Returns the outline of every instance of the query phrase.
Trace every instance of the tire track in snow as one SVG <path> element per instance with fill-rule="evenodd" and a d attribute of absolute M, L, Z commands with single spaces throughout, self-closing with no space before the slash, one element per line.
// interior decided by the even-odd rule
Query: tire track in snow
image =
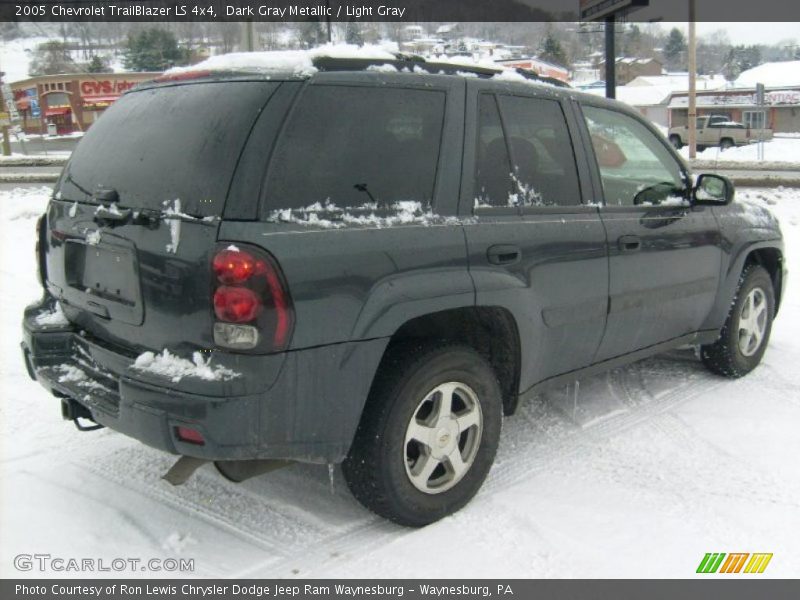
<path fill-rule="evenodd" d="M 164 464 L 164 459 L 144 449 L 124 448 L 110 455 L 76 463 L 80 467 L 106 480 L 171 507 L 181 513 L 201 519 L 214 526 L 226 531 L 238 539 L 253 544 L 278 556 L 285 554 L 283 548 L 287 542 L 283 534 L 281 525 L 289 526 L 293 523 L 303 529 L 302 525 L 264 504 L 257 508 L 258 515 L 254 515 L 254 508 L 238 501 L 242 499 L 243 495 L 225 488 L 224 482 L 206 478 L 198 485 L 199 472 L 183 488 L 173 488 L 160 479 L 160 474 L 166 472 L 168 465 Z M 201 502 L 202 495 L 216 499 L 218 505 Z M 237 510 L 237 503 L 240 508 L 244 505 L 244 510 Z"/>
<path fill-rule="evenodd" d="M 575 457 L 619 434 L 647 423 L 662 413 L 712 391 L 725 384 L 724 380 L 718 380 L 710 377 L 687 381 L 675 389 L 660 396 L 652 402 L 635 407 L 626 413 L 600 421 L 584 429 L 541 443 L 534 439 L 530 439 L 523 443 L 523 447 L 514 447 L 514 456 L 495 465 L 482 489 L 482 493 L 504 490 L 531 475 L 538 473 L 555 464 Z"/>

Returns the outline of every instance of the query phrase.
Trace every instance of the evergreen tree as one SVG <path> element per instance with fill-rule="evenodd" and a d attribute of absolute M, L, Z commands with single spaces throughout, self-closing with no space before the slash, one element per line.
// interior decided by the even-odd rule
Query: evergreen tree
<path fill-rule="evenodd" d="M 91 59 L 86 68 L 87 72 L 92 73 L 100 73 L 107 72 L 109 68 L 105 61 L 98 55 L 94 55 Z"/>
<path fill-rule="evenodd" d="M 554 63 L 561 66 L 567 66 L 567 60 L 566 55 L 558 39 L 554 35 L 551 30 L 547 34 L 543 44 L 540 56 L 543 60 Z"/>
<path fill-rule="evenodd" d="M 180 47 L 174 34 L 166 29 L 150 28 L 128 36 L 127 44 L 123 53 L 123 61 L 126 68 L 135 71 L 163 71 L 173 66 L 188 63 L 189 54 L 186 50 Z"/>
<path fill-rule="evenodd" d="M 352 44 L 360 46 L 364 46 L 364 39 L 362 34 L 360 25 L 357 23 L 351 22 L 347 24 L 346 37 L 346 41 L 348 44 Z"/>
<path fill-rule="evenodd" d="M 685 37 L 681 31 L 677 28 L 673 28 L 670 32 L 663 50 L 664 56 L 668 64 L 674 65 L 680 61 L 681 55 L 687 49 L 687 45 Z"/>
<path fill-rule="evenodd" d="M 755 67 L 762 63 L 761 50 L 757 45 L 749 46 L 740 45 L 730 49 L 726 63 L 723 69 L 724 76 L 730 81 L 735 80 L 742 72 Z"/>
<path fill-rule="evenodd" d="M 624 29 L 622 42 L 623 54 L 626 56 L 633 56 L 640 57 L 642 54 L 642 34 L 640 28 L 635 24 L 632 25 Z"/>
<path fill-rule="evenodd" d="M 319 21 L 310 21 L 298 23 L 298 36 L 304 47 L 308 48 L 321 45 L 327 43 L 327 25 Z"/>

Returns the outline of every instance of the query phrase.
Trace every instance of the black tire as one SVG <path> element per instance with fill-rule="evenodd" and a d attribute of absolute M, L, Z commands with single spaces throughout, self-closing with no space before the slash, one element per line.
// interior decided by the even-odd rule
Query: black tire
<path fill-rule="evenodd" d="M 681 140 L 680 136 L 674 134 L 669 137 L 669 140 L 672 145 L 675 149 L 680 150 L 683 146 L 682 140 Z"/>
<path fill-rule="evenodd" d="M 773 283 L 767 271 L 759 265 L 750 265 L 745 268 L 740 277 L 738 289 L 719 339 L 713 344 L 702 346 L 700 354 L 703 363 L 711 372 L 730 378 L 739 378 L 753 370 L 760 362 L 767 347 L 771 330 L 775 307 Z M 760 290 L 766 303 L 766 319 L 764 332 L 752 354 L 748 355 L 743 352 L 740 341 L 742 316 L 742 310 L 749 297 L 756 289 Z"/>
<path fill-rule="evenodd" d="M 502 394 L 495 372 L 481 355 L 467 346 L 449 344 L 419 345 L 397 347 L 385 359 L 374 383 L 350 452 L 343 464 L 343 473 L 353 495 L 367 508 L 381 516 L 404 526 L 420 527 L 438 520 L 462 508 L 478 491 L 490 470 L 498 445 L 502 423 Z M 460 478 L 444 491 L 429 493 L 420 490 L 407 471 L 416 460 L 408 457 L 415 444 L 406 440 L 412 417 L 417 424 L 423 400 L 438 386 L 454 381 L 464 386 L 477 397 L 481 422 L 477 438 L 467 443 L 468 430 L 451 435 L 456 449 L 470 442 L 473 459 Z M 448 461 L 440 465 L 445 474 L 437 477 L 448 477 Z M 458 391 L 452 395 L 454 406 L 460 403 Z M 434 472 L 426 482 L 435 480 Z"/>
<path fill-rule="evenodd" d="M 722 151 L 729 149 L 735 146 L 734 141 L 729 138 L 724 138 L 720 140 L 719 146 Z"/>

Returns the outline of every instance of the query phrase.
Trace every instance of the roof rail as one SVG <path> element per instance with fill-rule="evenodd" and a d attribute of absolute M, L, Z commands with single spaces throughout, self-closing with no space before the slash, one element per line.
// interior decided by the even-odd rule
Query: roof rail
<path fill-rule="evenodd" d="M 494 67 L 464 64 L 445 63 L 430 61 L 419 55 L 399 53 L 393 53 L 395 59 L 365 58 L 339 58 L 322 56 L 314 58 L 313 63 L 315 67 L 321 71 L 342 71 L 365 70 L 371 66 L 390 65 L 399 70 L 407 69 L 413 71 L 422 71 L 432 74 L 439 74 L 454 75 L 466 73 L 471 73 L 480 78 L 490 78 L 507 69 L 501 65 Z M 517 67 L 514 71 L 529 80 L 566 88 L 572 87 L 566 83 L 557 79 L 540 75 L 534 71 Z"/>

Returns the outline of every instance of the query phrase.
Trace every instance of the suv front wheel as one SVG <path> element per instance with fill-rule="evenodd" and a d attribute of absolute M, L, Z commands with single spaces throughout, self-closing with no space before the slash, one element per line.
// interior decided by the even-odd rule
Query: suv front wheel
<path fill-rule="evenodd" d="M 489 471 L 498 445 L 502 419 L 502 396 L 495 373 L 485 359 L 469 347 L 458 345 L 423 347 L 413 345 L 393 348 L 377 376 L 349 455 L 343 465 L 345 478 L 355 497 L 368 508 L 379 515 L 406 526 L 424 526 L 458 510 L 475 495 Z"/>
<path fill-rule="evenodd" d="M 701 358 L 705 366 L 713 372 L 727 377 L 738 378 L 750 372 L 760 363 L 769 339 L 775 307 L 773 284 L 769 273 L 760 265 L 749 265 L 741 274 L 737 293 L 719 339 L 713 344 L 701 346 Z"/>

